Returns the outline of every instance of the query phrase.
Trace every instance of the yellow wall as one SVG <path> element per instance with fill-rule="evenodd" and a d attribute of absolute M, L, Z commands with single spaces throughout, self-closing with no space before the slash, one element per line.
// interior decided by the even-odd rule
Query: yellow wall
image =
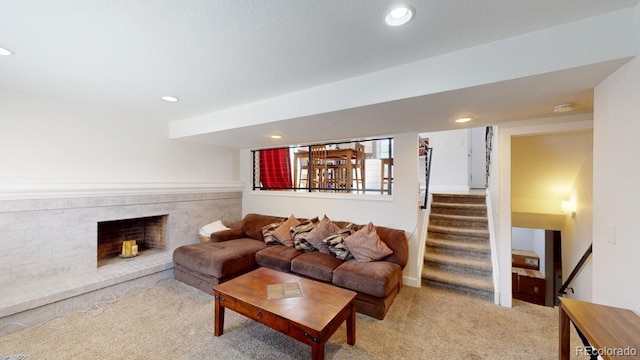
<path fill-rule="evenodd" d="M 548 221 L 549 225 L 542 228 L 551 229 L 559 229 L 564 220 L 561 210 L 561 201 L 570 199 L 572 187 L 586 158 L 592 156 L 592 131 L 582 131 L 577 132 L 513 137 L 512 142 L 511 169 L 512 179 L 512 211 L 514 215 L 514 220 L 536 223 Z"/>

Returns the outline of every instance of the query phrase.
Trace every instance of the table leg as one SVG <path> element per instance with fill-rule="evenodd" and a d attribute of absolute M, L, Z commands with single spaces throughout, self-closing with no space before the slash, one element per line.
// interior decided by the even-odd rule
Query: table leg
<path fill-rule="evenodd" d="M 224 307 L 220 305 L 220 301 L 218 297 L 216 295 L 214 302 L 214 336 L 219 336 L 223 334 L 224 322 L 224 317 L 225 309 Z"/>
<path fill-rule="evenodd" d="M 312 360 L 324 360 L 324 350 L 325 344 L 324 342 L 320 343 L 317 343 L 313 342 L 311 346 L 311 352 L 312 350 L 311 356 Z"/>
<path fill-rule="evenodd" d="M 356 341 L 356 317 L 355 304 L 352 303 L 350 306 L 350 313 L 346 321 L 348 323 L 346 324 L 347 330 L 347 343 L 350 345 L 354 345 Z"/>
<path fill-rule="evenodd" d="M 346 189 L 349 190 L 352 188 L 352 184 L 353 180 L 352 171 L 353 171 L 352 162 L 351 158 L 348 158 L 346 162 L 347 169 L 346 178 Z"/>
<path fill-rule="evenodd" d="M 380 193 L 383 194 L 384 192 L 384 174 L 385 162 L 382 158 L 380 166 L 381 170 L 380 175 Z"/>
<path fill-rule="evenodd" d="M 570 320 L 562 305 L 559 308 L 559 360 L 570 360 Z"/>
<path fill-rule="evenodd" d="M 363 190 L 366 189 L 366 183 L 365 178 L 366 180 L 365 171 L 365 159 L 361 159 L 360 162 L 360 176 L 362 188 Z M 364 194 L 364 191 L 363 192 Z"/>
<path fill-rule="evenodd" d="M 293 173 L 294 177 L 293 186 L 297 188 L 299 185 L 298 173 L 299 171 L 299 165 L 300 159 L 298 154 L 294 154 L 294 166 Z M 307 177 L 308 179 L 308 175 L 307 173 Z"/>

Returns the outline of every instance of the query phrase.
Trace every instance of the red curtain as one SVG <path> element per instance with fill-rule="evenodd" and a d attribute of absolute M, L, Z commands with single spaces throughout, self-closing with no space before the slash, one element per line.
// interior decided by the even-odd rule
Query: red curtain
<path fill-rule="evenodd" d="M 260 178 L 263 189 L 279 189 L 292 188 L 291 169 L 291 162 L 288 148 L 282 148 L 278 149 L 260 150 Z"/>

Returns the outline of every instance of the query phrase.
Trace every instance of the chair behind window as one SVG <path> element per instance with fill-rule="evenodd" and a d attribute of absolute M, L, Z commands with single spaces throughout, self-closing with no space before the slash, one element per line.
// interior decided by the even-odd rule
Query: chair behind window
<path fill-rule="evenodd" d="M 310 148 L 310 172 L 311 182 L 312 188 L 328 188 L 329 172 L 327 160 L 327 150 L 325 145 L 311 145 Z"/>
<path fill-rule="evenodd" d="M 356 185 L 356 189 L 365 189 L 364 171 L 365 153 L 365 148 L 364 144 L 356 143 L 356 153 L 354 161 L 352 170 L 354 174 L 354 178 Z"/>

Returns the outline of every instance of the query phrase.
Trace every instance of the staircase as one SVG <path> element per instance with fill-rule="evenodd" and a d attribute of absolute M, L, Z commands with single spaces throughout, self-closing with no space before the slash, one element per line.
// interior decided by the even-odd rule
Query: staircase
<path fill-rule="evenodd" d="M 493 300 L 494 294 L 492 276 L 491 253 L 489 238 L 487 211 L 484 195 L 434 194 L 431 207 L 422 274 L 422 280 L 424 284 L 448 289 L 464 293 L 488 300 Z"/>

